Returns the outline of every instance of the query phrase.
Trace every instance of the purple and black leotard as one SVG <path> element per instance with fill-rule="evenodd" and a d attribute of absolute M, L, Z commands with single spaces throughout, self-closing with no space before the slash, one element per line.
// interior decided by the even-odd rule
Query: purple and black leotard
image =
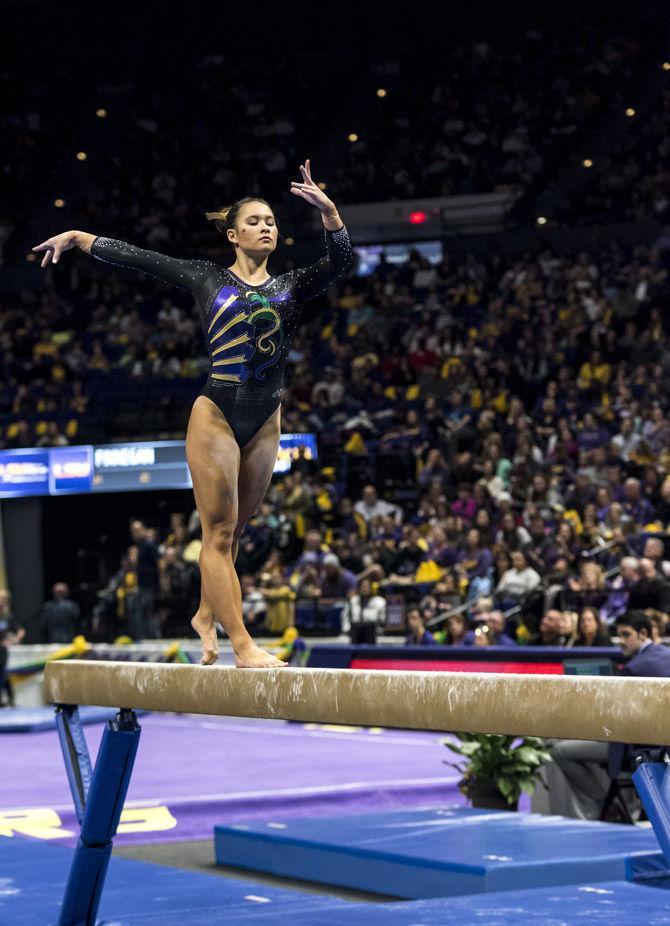
<path fill-rule="evenodd" d="M 327 254 L 311 266 L 274 277 L 259 285 L 248 285 L 229 270 L 209 261 L 176 259 L 114 239 L 97 236 L 90 252 L 96 258 L 121 267 L 139 269 L 164 281 L 189 290 L 194 297 L 201 319 L 211 362 L 210 372 L 202 393 L 217 405 L 230 425 L 239 446 L 244 447 L 280 404 L 285 368 L 291 342 L 305 302 L 321 293 L 353 264 L 353 254 L 346 228 L 325 232 Z"/>

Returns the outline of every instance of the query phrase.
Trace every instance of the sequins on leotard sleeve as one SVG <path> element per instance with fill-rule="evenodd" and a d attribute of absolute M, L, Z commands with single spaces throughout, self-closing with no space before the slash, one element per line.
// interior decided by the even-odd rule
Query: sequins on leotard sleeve
<path fill-rule="evenodd" d="M 323 291 L 349 269 L 354 261 L 353 252 L 346 227 L 334 231 L 325 230 L 325 236 L 327 255 L 309 267 L 294 272 L 293 279 L 296 299 L 300 302 L 311 299 Z"/>
<path fill-rule="evenodd" d="M 140 248 L 123 241 L 98 236 L 91 246 L 91 255 L 97 259 L 124 268 L 138 269 L 159 279 L 187 289 L 193 290 L 202 283 L 211 271 L 212 267 L 208 262 L 173 258 L 160 253 Z"/>

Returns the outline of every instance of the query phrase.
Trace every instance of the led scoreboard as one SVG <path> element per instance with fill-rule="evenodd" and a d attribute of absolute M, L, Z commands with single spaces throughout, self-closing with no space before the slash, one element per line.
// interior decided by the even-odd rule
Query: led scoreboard
<path fill-rule="evenodd" d="M 0 451 L 0 498 L 104 492 L 121 492 L 157 489 L 187 489 L 192 487 L 183 441 L 155 441 L 115 444 L 8 450 Z M 282 434 L 274 472 L 286 472 L 303 447 L 306 460 L 316 460 L 318 455 L 315 434 Z"/>

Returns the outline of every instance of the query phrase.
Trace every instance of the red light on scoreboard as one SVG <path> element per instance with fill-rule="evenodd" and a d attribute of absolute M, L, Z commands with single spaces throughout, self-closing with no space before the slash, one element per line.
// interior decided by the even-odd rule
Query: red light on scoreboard
<path fill-rule="evenodd" d="M 428 219 L 427 213 L 423 211 L 414 211 L 410 213 L 409 218 L 410 223 L 416 225 L 425 223 Z"/>

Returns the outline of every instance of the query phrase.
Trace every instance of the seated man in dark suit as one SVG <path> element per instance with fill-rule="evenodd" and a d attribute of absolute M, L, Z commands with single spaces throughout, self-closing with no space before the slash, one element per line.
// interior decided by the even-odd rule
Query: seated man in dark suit
<path fill-rule="evenodd" d="M 623 674 L 628 675 L 650 677 L 670 677 L 670 649 L 662 644 L 652 643 L 652 623 L 650 618 L 643 612 L 633 610 L 627 612 L 619 618 L 616 625 L 623 655 L 630 658 L 623 670 Z"/>
<path fill-rule="evenodd" d="M 598 819 L 611 782 L 610 770 L 614 763 L 620 766 L 623 751 L 620 744 L 573 740 L 558 740 L 552 749 L 552 762 L 544 767 L 545 782 L 548 789 L 548 812 L 587 819 Z M 651 677 L 670 677 L 670 648 L 652 642 L 652 623 L 643 612 L 632 610 L 622 615 L 616 623 L 622 652 L 629 659 L 623 670 L 624 675 Z M 611 755 L 615 750 L 618 756 Z"/>

